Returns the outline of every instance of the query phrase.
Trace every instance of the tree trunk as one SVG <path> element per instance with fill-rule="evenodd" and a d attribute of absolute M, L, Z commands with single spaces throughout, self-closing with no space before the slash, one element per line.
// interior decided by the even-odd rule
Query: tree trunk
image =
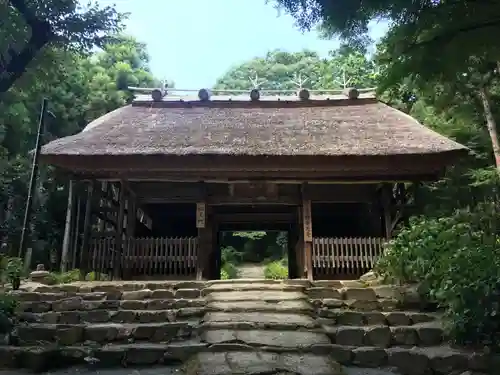
<path fill-rule="evenodd" d="M 497 131 L 496 122 L 492 113 L 489 101 L 489 94 L 486 88 L 484 87 L 479 89 L 479 96 L 482 103 L 488 131 L 491 139 L 496 168 L 500 172 L 500 144 Z"/>
<path fill-rule="evenodd" d="M 6 65 L 2 67 L 3 73 L 0 79 L 0 94 L 6 92 L 14 83 L 17 79 L 21 77 L 26 70 L 29 64 L 35 57 L 38 52 L 50 41 L 53 35 L 49 22 L 38 20 L 35 15 L 27 6 L 23 0 L 10 0 L 11 4 L 21 15 L 31 29 L 31 35 L 27 43 L 21 51 L 17 53 L 11 49 L 9 50 L 10 60 Z"/>

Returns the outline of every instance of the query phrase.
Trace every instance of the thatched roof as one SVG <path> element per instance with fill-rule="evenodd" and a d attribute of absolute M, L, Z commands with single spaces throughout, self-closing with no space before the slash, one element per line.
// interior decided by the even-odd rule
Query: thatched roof
<path fill-rule="evenodd" d="M 346 99 L 297 101 L 260 98 L 259 102 L 221 98 L 214 98 L 208 102 L 181 100 L 167 100 L 157 103 L 139 100 L 134 104 L 116 110 L 92 122 L 80 133 L 53 141 L 43 147 L 42 154 L 58 156 L 139 155 L 297 155 L 319 156 L 427 154 L 449 153 L 455 151 L 464 151 L 465 147 L 425 127 L 409 116 L 371 98 L 361 97 L 357 99 Z"/>

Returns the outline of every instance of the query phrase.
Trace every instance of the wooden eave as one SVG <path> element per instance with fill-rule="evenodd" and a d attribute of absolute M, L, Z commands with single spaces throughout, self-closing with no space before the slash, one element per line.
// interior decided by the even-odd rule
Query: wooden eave
<path fill-rule="evenodd" d="M 268 156 L 212 155 L 187 155 L 177 156 L 155 155 L 96 155 L 89 156 L 67 155 L 41 155 L 42 162 L 53 165 L 75 175 L 97 178 L 121 178 L 131 180 L 153 180 L 158 179 L 177 180 L 256 179 L 296 179 L 300 180 L 323 179 L 385 179 L 422 180 L 439 178 L 445 167 L 455 163 L 466 154 L 465 149 L 446 152 L 420 155 L 416 154 L 361 156 Z"/>

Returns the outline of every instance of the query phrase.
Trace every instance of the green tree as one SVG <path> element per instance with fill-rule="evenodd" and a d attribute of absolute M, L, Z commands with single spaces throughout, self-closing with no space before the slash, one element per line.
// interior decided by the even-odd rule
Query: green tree
<path fill-rule="evenodd" d="M 90 2 L 88 6 L 82 6 L 78 0 L 61 1 L 57 0 L 38 1 L 32 0 L 5 0 L 0 3 L 0 23 L 2 27 L 0 31 L 0 94 L 5 92 L 25 73 L 28 66 L 34 60 L 45 47 L 50 46 L 62 49 L 83 52 L 88 52 L 95 46 L 99 47 L 104 45 L 110 32 L 116 32 L 122 29 L 124 16 L 111 7 L 100 8 L 97 3 Z"/>
<path fill-rule="evenodd" d="M 228 72 L 218 79 L 213 90 L 221 89 L 250 90 L 253 86 L 252 80 L 257 79 L 256 83 L 260 88 L 270 90 L 296 90 L 297 86 L 296 82 L 300 75 L 303 80 L 308 79 L 304 84 L 304 88 L 316 88 L 322 76 L 325 72 L 325 67 L 321 59 L 316 52 L 306 51 L 291 53 L 278 50 L 267 52 L 266 56 L 255 58 L 232 68 Z"/>
<path fill-rule="evenodd" d="M 145 45 L 130 37 L 115 34 L 102 50 L 89 56 L 54 47 L 45 48 L 37 57 L 37 64 L 33 64 L 15 85 L 5 95 L 0 107 L 0 246 L 6 246 L 15 252 L 18 243 L 28 184 L 30 159 L 27 152 L 33 148 L 40 102 L 42 96 L 48 97 L 50 108 L 57 118 L 48 122 L 45 141 L 76 133 L 82 129 L 88 122 L 112 110 L 124 105 L 131 100 L 131 93 L 122 86 L 120 82 L 124 76 L 127 84 L 150 86 L 159 81 L 153 77 L 148 66 L 148 57 Z M 35 261 L 47 262 L 47 250 L 60 248 L 64 223 L 66 195 L 65 181 L 53 173 L 53 169 L 42 166 L 35 201 L 31 235 L 31 242 L 35 251 Z"/>
<path fill-rule="evenodd" d="M 343 45 L 340 49 L 330 52 L 329 58 L 323 59 L 316 52 L 306 51 L 291 53 L 278 50 L 268 52 L 265 57 L 258 57 L 231 68 L 228 72 L 218 79 L 214 89 L 227 90 L 233 89 L 238 90 L 248 90 L 252 88 L 252 79 L 257 78 L 259 88 L 266 90 L 274 90 L 278 93 L 284 91 L 297 90 L 299 86 L 315 90 L 326 89 L 339 89 L 349 86 L 358 86 L 362 88 L 373 87 L 375 83 L 374 65 L 363 53 Z"/>

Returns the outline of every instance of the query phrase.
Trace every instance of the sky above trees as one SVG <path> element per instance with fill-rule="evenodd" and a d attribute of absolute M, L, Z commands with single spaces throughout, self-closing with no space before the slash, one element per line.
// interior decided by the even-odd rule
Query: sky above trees
<path fill-rule="evenodd" d="M 201 87 L 211 87 L 219 77 L 232 67 L 257 56 L 264 56 L 269 50 L 280 49 L 292 52 L 308 49 L 317 52 L 321 57 L 326 57 L 329 51 L 338 47 L 339 43 L 334 40 L 321 40 L 316 31 L 302 32 L 295 25 L 295 20 L 284 12 L 278 13 L 270 1 L 267 5 L 265 0 L 215 0 L 208 2 L 196 0 L 170 1 L 156 1 L 153 7 L 145 7 L 143 2 L 138 0 L 100 0 L 101 5 L 115 4 L 118 11 L 130 13 L 126 31 L 147 45 L 151 60 L 150 65 L 155 76 L 175 79 L 176 87 L 194 89 Z M 386 31 L 386 24 L 372 24 L 371 35 L 376 39 Z"/>

